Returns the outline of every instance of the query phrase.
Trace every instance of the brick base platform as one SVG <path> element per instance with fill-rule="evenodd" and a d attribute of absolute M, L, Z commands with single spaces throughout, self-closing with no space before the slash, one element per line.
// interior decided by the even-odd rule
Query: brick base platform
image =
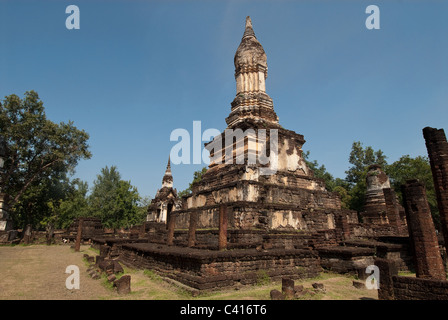
<path fill-rule="evenodd" d="M 243 285 L 254 284 L 267 278 L 278 280 L 285 276 L 293 279 L 310 278 L 318 275 L 321 268 L 316 254 L 309 250 L 300 249 L 259 251 L 255 249 L 228 250 L 224 251 L 183 248 L 150 243 L 135 243 L 133 244 L 123 244 L 120 249 L 119 259 L 126 265 L 141 269 L 151 269 L 162 275 L 180 282 L 186 285 L 199 290 L 210 290 Z"/>

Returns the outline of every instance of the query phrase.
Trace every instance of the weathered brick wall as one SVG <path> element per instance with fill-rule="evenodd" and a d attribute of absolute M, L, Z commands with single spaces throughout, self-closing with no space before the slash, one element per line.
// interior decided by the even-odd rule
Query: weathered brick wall
<path fill-rule="evenodd" d="M 356 247 L 334 246 L 332 247 L 323 247 L 318 249 L 321 265 L 324 269 L 340 273 L 356 273 L 360 269 L 365 269 L 369 265 L 373 265 L 375 251 L 373 248 L 363 247 Z"/>
<path fill-rule="evenodd" d="M 334 216 L 342 214 L 347 215 L 349 221 L 356 221 L 353 212 L 345 210 L 331 209 L 298 209 L 298 205 L 293 205 L 280 203 L 276 204 L 270 203 L 259 203 L 253 202 L 242 201 L 229 203 L 227 207 L 228 221 L 229 228 L 245 229 L 262 228 L 279 229 L 286 228 L 312 231 L 330 229 L 335 228 L 335 221 Z M 201 208 L 181 210 L 176 212 L 176 228 L 181 229 L 188 229 L 190 221 L 190 212 L 196 211 L 198 216 L 197 228 L 217 228 L 219 225 L 219 205 L 205 206 Z"/>
<path fill-rule="evenodd" d="M 379 268 L 380 276 L 380 285 L 378 293 L 378 298 L 381 300 L 448 300 L 448 281 L 444 280 L 412 277 L 398 276 L 398 271 L 397 264 L 393 261 L 388 259 L 376 258 L 374 263 Z"/>
<path fill-rule="evenodd" d="M 100 219 L 94 218 L 83 218 L 82 231 L 82 238 L 85 239 L 96 237 L 100 236 L 104 234 L 104 230 Z M 68 236 L 69 235 L 76 235 L 78 230 L 79 219 L 74 219 L 73 223 L 70 226 L 67 231 Z"/>
<path fill-rule="evenodd" d="M 359 238 L 369 237 L 392 236 L 396 236 L 397 234 L 396 227 L 392 225 L 388 224 L 382 224 L 362 223 L 357 224 L 350 224 L 351 232 L 352 237 Z"/>
<path fill-rule="evenodd" d="M 395 300 L 448 300 L 448 281 L 441 281 L 429 279 L 425 279 L 409 277 L 399 276 L 392 277 L 393 283 L 393 288 L 394 296 Z"/>
<path fill-rule="evenodd" d="M 239 250 L 216 251 L 198 250 L 150 244 L 130 244 L 121 246 L 120 259 L 123 263 L 137 268 L 154 270 L 160 274 L 174 279 L 194 288 L 201 290 L 218 289 L 224 287 L 230 287 L 242 284 L 253 284 L 265 277 L 276 279 L 286 276 L 297 279 L 317 276 L 320 270 L 320 266 L 316 255 L 308 250 L 278 250 L 258 251 L 253 249 Z"/>
<path fill-rule="evenodd" d="M 262 245 L 266 247 L 277 249 L 310 248 L 318 248 L 324 246 L 337 245 L 342 239 L 339 233 L 334 229 L 322 230 L 313 232 L 303 231 L 280 231 L 272 230 L 269 232 L 262 230 L 243 230 L 238 229 L 234 230 L 228 230 L 228 249 L 243 248 L 255 248 Z M 217 250 L 218 246 L 218 229 L 209 229 L 205 230 L 196 230 L 196 242 L 195 247 L 200 248 Z M 176 230 L 174 234 L 174 244 L 181 246 L 187 246 L 188 238 L 188 231 L 184 230 Z M 151 238 L 150 241 L 151 242 L 164 244 L 166 240 L 160 241 L 157 238 L 154 242 Z"/>

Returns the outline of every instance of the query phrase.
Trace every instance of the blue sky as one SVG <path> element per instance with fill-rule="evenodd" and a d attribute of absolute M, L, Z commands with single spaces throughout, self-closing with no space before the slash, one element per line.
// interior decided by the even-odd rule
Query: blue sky
<path fill-rule="evenodd" d="M 90 135 L 91 159 L 79 163 L 75 176 L 92 183 L 102 167 L 116 165 L 124 178 L 137 187 L 141 195 L 153 196 L 160 186 L 169 153 L 176 142 L 170 141 L 170 132 L 179 127 L 192 132 L 193 121 L 201 121 L 203 131 L 208 128 L 225 129 L 225 121 L 236 93 L 233 58 L 242 36 L 246 16 L 251 16 L 255 33 L 267 53 L 269 70 L 266 87 L 282 126 L 305 136 L 304 151 L 311 151 L 311 158 L 326 166 L 334 176 L 343 178 L 349 166 L 348 159 L 352 143 L 356 141 L 383 151 L 391 163 L 407 153 L 412 156 L 427 155 L 421 130 L 426 126 L 448 129 L 448 2 L 441 1 L 140 1 L 24 1 L 0 1 L 0 98 L 13 93 L 23 96 L 26 90 L 36 90 L 43 101 L 49 119 L 56 122 L 72 120 L 78 128 L 86 130 Z M 204 165 L 172 165 L 175 188 L 185 190 L 194 172 Z M 380 10 L 380 30 L 368 30 L 365 26 L 366 6 L 376 4 Z M 72 3 L 80 8 L 80 30 L 67 30 L 65 8 Z"/>

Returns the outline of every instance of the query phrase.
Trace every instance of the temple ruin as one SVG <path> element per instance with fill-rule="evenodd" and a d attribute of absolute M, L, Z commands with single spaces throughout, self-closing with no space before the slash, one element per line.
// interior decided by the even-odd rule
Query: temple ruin
<path fill-rule="evenodd" d="M 262 277 L 279 280 L 293 288 L 293 280 L 314 277 L 324 270 L 358 275 L 360 279 L 366 279 L 366 267 L 377 266 L 381 272 L 380 299 L 448 299 L 448 284 L 445 273 L 446 263 L 441 256 L 446 254 L 444 237 L 436 234 L 427 202 L 425 190 L 418 181 L 408 181 L 403 188 L 404 201 L 402 206 L 385 173 L 379 165 L 370 165 L 366 180 L 367 188 L 364 211 L 358 212 L 342 208 L 339 194 L 327 191 L 324 180 L 316 178 L 304 159 L 302 150 L 305 140 L 302 135 L 282 127 L 274 110 L 273 101 L 265 91 L 268 67 L 266 53 L 255 35 L 251 20 L 247 17 L 242 39 L 234 56 L 236 95 L 232 102 L 225 130 L 204 146 L 210 153 L 210 165 L 200 181 L 193 184 L 191 194 L 179 198 L 176 191 L 169 158 L 161 186 L 149 207 L 146 222 L 125 232 L 107 234 L 97 219 L 76 220 L 67 232 L 73 239 L 80 228 L 79 241 L 91 241 L 92 246 L 101 250 L 97 260 L 106 265 L 118 261 L 135 268 L 150 269 L 162 276 L 179 282 L 193 292 L 231 288 L 254 284 Z M 448 145 L 442 129 L 424 128 L 424 133 L 437 193 L 444 235 L 447 240 L 447 210 Z M 398 276 L 398 271 L 416 270 L 417 278 Z"/>
<path fill-rule="evenodd" d="M 358 212 L 341 208 L 339 194 L 328 191 L 323 180 L 316 178 L 304 160 L 302 148 L 305 142 L 304 136 L 282 127 L 274 110 L 273 101 L 266 92 L 266 81 L 268 68 L 266 53 L 255 35 L 251 20 L 247 17 L 242 39 L 234 57 L 236 87 L 236 96 L 232 102 L 229 116 L 225 120 L 228 128 L 204 146 L 210 153 L 210 165 L 200 181 L 192 184 L 192 194 L 179 198 L 173 187 L 173 179 L 169 161 L 160 189 L 148 209 L 148 216 L 137 237 L 99 237 L 93 240 L 94 246 L 107 249 L 107 259 L 117 259 L 130 266 L 154 270 L 162 276 L 176 280 L 195 290 L 213 290 L 256 283 L 261 275 L 274 279 L 288 278 L 297 279 L 317 276 L 323 269 L 343 273 L 365 274 L 366 267 L 373 264 L 376 257 L 391 259 L 401 271 L 412 267 L 412 258 L 404 210 L 399 203 L 387 177 L 378 166 L 372 166 L 367 181 L 369 187 L 363 220 L 358 220 Z"/>

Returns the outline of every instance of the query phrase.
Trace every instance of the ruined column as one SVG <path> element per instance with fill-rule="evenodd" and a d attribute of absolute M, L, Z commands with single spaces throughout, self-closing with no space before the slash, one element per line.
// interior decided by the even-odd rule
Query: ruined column
<path fill-rule="evenodd" d="M 83 218 L 79 218 L 78 221 L 78 227 L 76 239 L 75 246 L 75 251 L 78 252 L 80 251 L 80 248 L 82 236 L 83 220 Z"/>
<path fill-rule="evenodd" d="M 443 129 L 438 129 L 427 127 L 423 128 L 423 134 L 428 152 L 437 200 L 442 230 L 446 247 L 448 244 L 448 143 Z"/>
<path fill-rule="evenodd" d="M 390 188 L 384 188 L 383 191 L 386 207 L 386 215 L 388 219 L 390 225 L 394 227 L 396 230 L 397 234 L 401 234 L 403 230 L 402 229 L 402 223 L 400 217 L 400 212 L 399 205 L 397 199 L 396 194 L 394 190 Z"/>
<path fill-rule="evenodd" d="M 172 246 L 174 241 L 174 232 L 175 226 L 176 214 L 172 212 L 171 212 L 168 217 L 168 224 L 167 241 L 167 245 Z"/>
<path fill-rule="evenodd" d="M 195 239 L 197 224 L 197 212 L 191 212 L 190 215 L 189 229 L 188 238 L 188 247 L 193 247 L 195 244 L 196 239 Z"/>
<path fill-rule="evenodd" d="M 410 238 L 413 243 L 416 274 L 417 278 L 428 278 L 440 280 L 445 280 L 446 276 L 439 247 L 436 233 L 429 206 L 427 202 L 426 191 L 423 184 L 416 180 L 409 180 L 402 187 L 404 205 L 408 222 L 409 232 Z"/>
<path fill-rule="evenodd" d="M 336 229 L 340 232 L 342 240 L 346 240 L 350 239 L 350 227 L 348 223 L 347 215 L 345 214 L 337 214 L 339 215 L 335 215 L 335 225 Z"/>
<path fill-rule="evenodd" d="M 219 237 L 218 242 L 219 250 L 223 250 L 227 249 L 227 229 L 228 225 L 227 212 L 227 206 L 223 204 L 221 204 L 219 210 Z"/>

